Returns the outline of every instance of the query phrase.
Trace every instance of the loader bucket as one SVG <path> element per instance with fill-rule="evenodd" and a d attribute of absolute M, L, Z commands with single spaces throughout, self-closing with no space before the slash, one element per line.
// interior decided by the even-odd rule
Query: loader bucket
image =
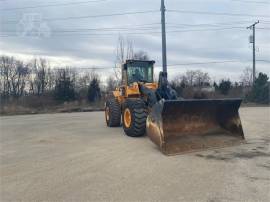
<path fill-rule="evenodd" d="M 162 100 L 155 104 L 151 110 L 147 119 L 147 134 L 150 138 L 161 150 L 165 155 L 172 155 L 212 148 L 216 148 L 237 145 L 245 142 L 241 122 L 238 111 L 241 104 L 242 99 L 226 99 L 204 100 L 195 100 L 182 100 L 166 101 Z"/>

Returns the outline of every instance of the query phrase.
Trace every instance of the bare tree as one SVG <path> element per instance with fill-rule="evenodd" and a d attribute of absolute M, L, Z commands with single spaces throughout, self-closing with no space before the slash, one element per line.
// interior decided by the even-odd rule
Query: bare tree
<path fill-rule="evenodd" d="M 39 60 L 35 60 L 35 65 L 36 75 L 35 80 L 34 84 L 35 83 L 37 95 L 42 95 L 44 93 L 47 82 L 46 84 L 46 69 L 47 67 L 46 60 L 41 58 Z"/>
<path fill-rule="evenodd" d="M 86 73 L 80 74 L 79 75 L 78 81 L 76 83 L 76 89 L 80 90 L 82 89 L 86 89 L 89 84 L 91 81 L 91 77 L 92 77 L 91 75 L 92 71 L 91 73 L 87 72 Z"/>
<path fill-rule="evenodd" d="M 131 39 L 127 38 L 127 43 L 126 41 L 127 45 L 126 58 L 127 59 L 132 59 L 134 56 L 134 52 L 133 41 Z"/>
<path fill-rule="evenodd" d="M 187 83 L 189 86 L 193 86 L 195 82 L 196 75 L 196 71 L 190 70 L 191 71 L 187 71 L 185 74 L 185 78 L 186 76 Z"/>
<path fill-rule="evenodd" d="M 45 59 L 41 58 L 37 59 L 37 58 L 33 60 L 30 65 L 31 67 L 31 78 L 29 82 L 30 83 L 29 85 L 30 93 L 35 94 L 39 96 L 43 94 L 49 85 L 50 91 L 54 86 L 54 75 L 53 71 L 49 68 L 48 61 Z"/>
<path fill-rule="evenodd" d="M 1 84 L 2 89 L 1 90 L 1 94 L 4 96 L 9 96 L 11 91 L 10 79 L 11 75 L 11 67 L 14 62 L 14 58 L 13 57 L 1 56 L 0 66 L 1 70 L 1 80 L 2 86 Z"/>
<path fill-rule="evenodd" d="M 2 55 L 0 64 L 1 68 L 1 79 L 2 87 L 1 91 L 3 96 L 8 96 L 12 95 L 14 97 L 18 97 L 22 96 L 25 91 L 26 83 L 28 79 L 30 72 L 28 66 L 23 63 L 23 62 L 16 60 L 13 57 L 3 56 Z"/>
<path fill-rule="evenodd" d="M 176 75 L 172 81 L 172 82 L 174 85 L 175 86 L 179 86 L 183 87 L 188 86 L 188 83 L 186 75 L 178 74 L 180 75 Z"/>
<path fill-rule="evenodd" d="M 242 85 L 247 87 L 252 86 L 253 80 L 253 72 L 252 68 L 246 67 L 240 77 L 240 80 Z"/>
<path fill-rule="evenodd" d="M 195 73 L 195 83 L 194 83 L 195 85 L 200 87 L 205 86 L 209 86 L 210 84 L 210 79 L 211 81 L 209 74 L 201 71 L 202 70 L 196 70 Z"/>
<path fill-rule="evenodd" d="M 106 91 L 109 92 L 115 90 L 115 88 L 119 85 L 119 81 L 113 76 L 109 76 L 106 81 Z"/>
<path fill-rule="evenodd" d="M 46 88 L 46 90 L 49 91 L 53 91 L 55 87 L 55 70 L 54 70 L 49 67 L 47 70 L 46 79 L 46 85 L 47 83 Z"/>
<path fill-rule="evenodd" d="M 133 59 L 140 60 L 149 60 L 149 56 L 148 56 L 147 52 L 141 50 L 137 52 L 136 52 L 133 57 Z"/>
<path fill-rule="evenodd" d="M 76 71 L 77 75 L 75 81 L 75 89 L 78 94 L 80 99 L 84 99 L 87 98 L 88 94 L 89 87 L 92 81 L 95 80 L 94 82 L 97 82 L 99 85 L 100 87 L 100 75 L 93 70 L 91 72 L 87 71 L 83 72 L 82 71 L 80 72 Z M 74 71 L 76 70 L 74 67 Z"/>
<path fill-rule="evenodd" d="M 172 81 L 174 85 L 183 86 L 181 87 L 190 86 L 196 86 L 200 87 L 205 86 L 209 86 L 210 84 L 210 80 L 211 80 L 209 75 L 207 72 L 203 72 L 200 70 L 190 70 L 186 72 L 187 73 L 177 75 Z"/>
<path fill-rule="evenodd" d="M 30 73 L 30 71 L 27 65 L 24 65 L 24 63 L 20 61 L 16 61 L 15 73 L 13 74 L 16 76 L 12 77 L 12 84 L 13 94 L 15 97 L 19 97 L 23 95 L 25 89 L 26 83 L 29 77 Z"/>
<path fill-rule="evenodd" d="M 134 55 L 133 44 L 132 40 L 131 40 L 120 35 L 118 39 L 118 42 L 116 50 L 116 58 L 114 71 L 115 73 L 115 78 L 116 76 L 117 80 L 121 80 L 121 71 L 122 65 L 125 61 L 129 59 L 133 59 Z"/>
<path fill-rule="evenodd" d="M 116 64 L 120 64 L 120 65 L 124 63 L 126 59 L 132 59 L 134 57 L 134 53 L 133 44 L 132 40 L 128 38 L 124 38 L 124 37 L 120 35 L 118 39 L 118 42 L 116 52 Z"/>

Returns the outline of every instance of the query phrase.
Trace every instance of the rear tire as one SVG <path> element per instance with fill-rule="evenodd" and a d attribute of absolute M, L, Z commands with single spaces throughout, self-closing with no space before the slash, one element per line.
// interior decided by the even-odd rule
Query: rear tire
<path fill-rule="evenodd" d="M 106 123 L 108 127 L 119 127 L 121 123 L 121 109 L 120 105 L 117 100 L 113 97 L 111 98 L 110 98 L 106 101 L 105 110 L 105 117 Z"/>
<path fill-rule="evenodd" d="M 147 111 L 146 106 L 143 100 L 139 99 L 127 99 L 123 105 L 122 115 L 123 123 L 123 128 L 126 135 L 132 137 L 139 137 L 144 135 L 146 131 L 146 127 Z"/>

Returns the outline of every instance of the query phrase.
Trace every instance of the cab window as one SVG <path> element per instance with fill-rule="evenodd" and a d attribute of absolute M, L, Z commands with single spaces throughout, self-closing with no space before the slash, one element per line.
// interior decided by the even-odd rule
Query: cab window
<path fill-rule="evenodd" d="M 153 66 L 151 63 L 141 62 L 136 62 L 132 64 L 129 64 L 127 67 L 128 80 L 128 84 L 130 84 L 134 82 L 141 82 L 152 83 L 153 81 Z"/>

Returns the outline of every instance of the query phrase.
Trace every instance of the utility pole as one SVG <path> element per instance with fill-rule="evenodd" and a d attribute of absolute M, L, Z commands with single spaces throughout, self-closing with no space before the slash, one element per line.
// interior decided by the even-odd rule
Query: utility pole
<path fill-rule="evenodd" d="M 257 23 L 258 25 L 259 21 L 256 22 L 250 26 L 248 27 L 247 28 L 247 29 L 251 29 L 253 30 L 252 41 L 249 42 L 252 43 L 253 43 L 253 85 L 254 85 L 256 77 L 256 52 L 255 54 L 256 50 L 255 51 L 256 47 L 255 38 L 255 33 L 256 27 L 255 27 Z"/>
<path fill-rule="evenodd" d="M 163 68 L 163 72 L 167 73 L 167 56 L 166 39 L 166 35 L 165 14 L 166 9 L 165 8 L 164 0 L 161 0 L 161 16 L 162 32 L 162 60 Z"/>

